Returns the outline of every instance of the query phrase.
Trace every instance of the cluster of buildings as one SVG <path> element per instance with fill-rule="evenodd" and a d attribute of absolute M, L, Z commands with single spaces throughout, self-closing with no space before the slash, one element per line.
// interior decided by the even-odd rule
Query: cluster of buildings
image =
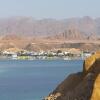
<path fill-rule="evenodd" d="M 1 51 L 0 55 L 1 53 L 1 58 L 5 58 L 9 59 L 7 58 L 12 59 L 25 59 L 23 60 L 27 59 L 31 60 L 38 59 L 64 59 L 64 60 L 76 58 L 76 59 L 79 58 L 79 59 L 82 58 L 83 59 L 92 55 L 92 52 L 84 52 L 78 49 L 72 48 L 67 50 L 61 49 L 57 49 L 45 51 L 42 50 L 40 51 L 35 52 L 37 51 L 29 51 L 21 49 L 15 48 L 9 48 L 9 49 L 2 51 Z"/>

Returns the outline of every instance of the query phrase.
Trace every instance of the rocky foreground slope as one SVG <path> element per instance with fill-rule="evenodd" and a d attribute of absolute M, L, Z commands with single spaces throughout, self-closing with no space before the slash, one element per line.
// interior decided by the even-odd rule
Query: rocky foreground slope
<path fill-rule="evenodd" d="M 99 52 L 95 54 L 85 60 L 83 66 L 83 71 L 75 74 L 73 74 L 69 76 L 51 93 L 47 98 L 46 96 L 44 100 L 100 100 L 100 52 Z"/>

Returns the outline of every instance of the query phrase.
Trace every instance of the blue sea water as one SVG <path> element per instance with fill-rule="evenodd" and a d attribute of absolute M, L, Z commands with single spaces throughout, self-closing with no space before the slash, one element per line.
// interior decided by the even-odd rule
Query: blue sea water
<path fill-rule="evenodd" d="M 25 60 L 19 61 L 21 60 L 1 60 L 0 63 L 0 100 L 42 100 L 43 97 L 47 96 L 50 92 L 54 90 L 58 84 L 66 78 L 69 74 L 78 72 L 82 70 L 82 67 L 83 61 L 79 60 L 66 61 L 62 60 L 37 60 L 31 61 Z"/>

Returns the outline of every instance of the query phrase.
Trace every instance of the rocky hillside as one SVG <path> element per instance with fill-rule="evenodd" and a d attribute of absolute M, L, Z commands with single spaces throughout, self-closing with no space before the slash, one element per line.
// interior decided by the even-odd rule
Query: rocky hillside
<path fill-rule="evenodd" d="M 65 41 L 66 40 L 62 37 L 55 38 L 53 37 L 48 37 L 44 38 L 36 37 L 31 36 L 31 37 L 22 36 L 11 34 L 12 35 L 7 35 L 0 37 L 0 50 L 5 50 L 11 48 L 16 48 L 29 50 L 34 51 L 38 51 L 42 50 L 47 51 L 45 50 L 61 49 L 74 48 L 86 51 L 95 51 L 100 50 L 100 40 L 96 41 L 98 40 L 78 40 L 77 34 L 76 36 L 77 40 L 74 40 L 74 39 L 73 35 L 72 35 L 70 39 L 65 39 L 67 40 Z M 73 36 L 73 39 L 71 39 L 72 38 Z"/>
<path fill-rule="evenodd" d="M 69 75 L 68 78 L 65 79 L 51 94 L 50 92 L 50 95 L 43 100 L 100 100 L 100 52 L 97 53 L 88 58 L 84 61 L 83 70 L 84 71 L 75 74 Z"/>

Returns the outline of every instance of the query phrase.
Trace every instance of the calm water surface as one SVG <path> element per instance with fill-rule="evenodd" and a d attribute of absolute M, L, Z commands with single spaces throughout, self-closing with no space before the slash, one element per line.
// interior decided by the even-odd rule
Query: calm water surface
<path fill-rule="evenodd" d="M 31 61 L 22 61 L 10 60 L 6 60 L 4 61 L 0 61 L 0 100 L 40 100 L 45 96 L 47 96 L 55 87 L 71 73 L 81 71 L 82 69 L 82 65 L 83 61 L 79 60 L 80 61 L 75 60 L 71 61 L 57 60 L 51 61 L 47 60 L 43 61 L 39 60 Z"/>

